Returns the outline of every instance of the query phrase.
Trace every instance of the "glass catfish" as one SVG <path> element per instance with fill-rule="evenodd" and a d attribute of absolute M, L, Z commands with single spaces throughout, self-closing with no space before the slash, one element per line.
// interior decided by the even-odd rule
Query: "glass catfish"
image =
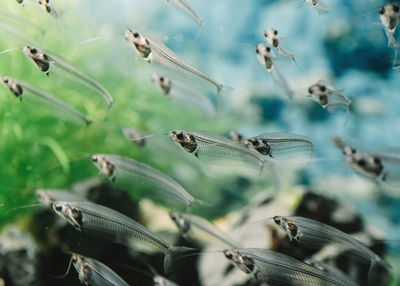
<path fill-rule="evenodd" d="M 28 100 L 38 103 L 47 107 L 53 112 L 60 116 L 73 121 L 83 123 L 87 125 L 91 124 L 91 120 L 89 119 L 80 112 L 71 106 L 49 93 L 45 91 L 39 89 L 25 82 L 14 79 L 3 75 L 0 79 L 4 86 L 8 88 L 12 94 L 16 96 L 21 101 L 26 98 Z"/>
<path fill-rule="evenodd" d="M 257 45 L 255 50 L 257 58 L 259 61 L 265 68 L 267 72 L 271 73 L 274 82 L 290 100 L 293 98 L 293 92 L 290 87 L 285 77 L 281 73 L 277 65 L 277 61 L 276 56 L 271 47 L 268 46 L 263 43 Z"/>
<path fill-rule="evenodd" d="M 290 133 L 282 132 L 272 132 L 270 133 L 264 133 L 260 135 L 243 140 L 243 144 L 248 148 L 254 150 L 263 155 L 276 159 L 284 159 L 293 157 L 297 155 L 305 155 L 311 156 L 313 152 L 313 144 L 311 140 L 307 137 L 302 135 Z"/>
<path fill-rule="evenodd" d="M 342 139 L 338 137 L 333 137 L 332 140 L 336 147 L 340 149 L 344 155 L 346 161 L 350 168 L 360 175 L 371 179 L 377 183 L 380 184 L 386 185 L 392 188 L 400 188 L 400 172 L 399 174 L 400 166 L 400 148 L 396 147 L 391 147 L 369 150 L 362 152 L 357 152 L 357 150 L 348 144 Z"/>
<path fill-rule="evenodd" d="M 99 261 L 92 258 L 85 257 L 81 255 L 73 253 L 71 259 L 71 261 L 79 276 L 79 280 L 80 280 L 82 284 L 96 286 L 128 286 L 130 285 L 126 282 L 116 273 L 107 266 Z"/>
<path fill-rule="evenodd" d="M 153 64 L 155 68 L 160 70 L 160 73 L 172 79 L 176 79 L 190 86 L 194 86 L 206 92 L 211 92 L 218 95 L 225 90 L 229 90 L 229 88 L 216 81 L 193 66 L 177 55 L 175 53 L 162 43 L 149 37 L 144 36 L 138 32 L 129 29 L 125 33 L 125 38 L 128 43 L 135 48 L 139 56 L 148 62 Z"/>
<path fill-rule="evenodd" d="M 155 234 L 134 220 L 112 209 L 90 202 L 65 202 L 59 201 L 53 203 L 52 207 L 56 214 L 68 221 L 73 227 L 79 231 L 95 234 L 101 234 L 109 236 L 128 245 L 130 240 L 139 240 L 149 245 L 163 250 L 165 254 L 164 261 L 164 271 L 170 272 L 172 261 L 172 253 L 179 251 L 187 251 L 187 248 L 179 247 L 174 246 L 160 238 Z"/>
<path fill-rule="evenodd" d="M 152 190 L 160 193 L 159 195 L 173 203 L 182 204 L 187 207 L 188 212 L 193 203 L 206 204 L 206 202 L 196 199 L 183 188 L 180 184 L 170 177 L 159 171 L 145 164 L 130 158 L 114 155 L 97 154 L 92 156 L 91 159 L 95 166 L 114 183 L 119 184 L 125 184 L 129 186 L 133 186 L 139 182 L 148 186 Z"/>
<path fill-rule="evenodd" d="M 346 110 L 346 122 L 349 115 L 349 107 L 352 101 L 347 97 L 339 90 L 337 90 L 333 87 L 325 80 L 319 80 L 318 82 L 312 85 L 308 89 L 309 97 L 316 102 L 317 102 L 325 109 L 332 113 L 340 109 Z"/>
<path fill-rule="evenodd" d="M 228 249 L 223 251 L 225 257 L 241 270 L 255 280 L 262 282 L 266 282 L 270 285 L 281 285 L 302 286 L 307 285 L 336 286 L 357 286 L 357 284 L 334 274 L 321 270 L 296 259 L 281 253 L 265 249 L 251 248 L 247 249 Z"/>
<path fill-rule="evenodd" d="M 212 223 L 201 217 L 192 215 L 188 216 L 186 214 L 175 212 L 170 212 L 169 214 L 171 219 L 176 225 L 184 236 L 193 239 L 201 239 L 206 233 L 206 236 L 216 239 L 221 242 L 226 246 L 235 248 L 238 244 L 231 239 L 216 226 Z M 210 242 L 207 240 L 208 244 Z"/>
<path fill-rule="evenodd" d="M 385 261 L 363 244 L 349 235 L 335 228 L 320 222 L 300 216 L 275 216 L 273 219 L 276 224 L 286 231 L 290 240 L 305 245 L 313 247 L 324 246 L 333 246 L 341 248 L 346 251 L 349 251 L 358 257 L 360 261 L 367 261 L 370 265 L 370 274 L 376 264 L 378 264 L 388 269 L 392 268 Z"/>
<path fill-rule="evenodd" d="M 287 57 L 293 60 L 293 61 L 297 66 L 296 55 L 292 53 L 291 53 L 282 47 L 281 40 L 277 30 L 272 28 L 270 28 L 266 30 L 265 29 L 264 34 L 266 40 L 271 46 L 275 48 L 279 55 Z"/>
<path fill-rule="evenodd" d="M 109 92 L 98 82 L 66 60 L 57 55 L 50 52 L 39 49 L 35 47 L 25 46 L 23 50 L 24 55 L 31 61 L 32 61 L 39 70 L 47 75 L 51 72 L 61 76 L 65 77 L 74 81 L 91 89 L 95 92 L 102 96 L 107 103 L 110 108 L 114 102 Z"/>

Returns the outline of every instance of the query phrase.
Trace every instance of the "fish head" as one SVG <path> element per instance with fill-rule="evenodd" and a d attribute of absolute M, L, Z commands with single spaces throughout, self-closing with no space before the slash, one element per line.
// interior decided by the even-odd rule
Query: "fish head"
<path fill-rule="evenodd" d="M 69 205 L 68 203 L 64 202 L 53 202 L 52 206 L 54 211 L 59 215 L 65 219 L 75 228 L 80 231 L 82 231 L 82 215 L 81 211 L 77 208 Z"/>
<path fill-rule="evenodd" d="M 269 44 L 276 48 L 279 46 L 279 38 L 278 31 L 275 29 L 271 28 L 264 31 L 264 35 L 266 39 Z"/>
<path fill-rule="evenodd" d="M 112 177 L 115 173 L 115 165 L 108 160 L 106 158 L 104 155 L 95 154 L 91 156 L 91 160 L 98 169 L 104 174 L 108 177 Z"/>
<path fill-rule="evenodd" d="M 399 11 L 399 6 L 396 5 L 392 3 L 388 3 L 381 7 L 379 11 L 380 15 L 380 19 L 383 25 L 392 33 L 394 32 L 399 21 L 399 16 L 400 18 Z"/>
<path fill-rule="evenodd" d="M 188 231 L 190 228 L 190 224 L 183 214 L 171 211 L 169 214 L 172 220 L 176 225 L 179 229 L 181 231 L 184 233 L 188 232 Z"/>
<path fill-rule="evenodd" d="M 23 49 L 23 53 L 29 58 L 34 58 L 39 56 L 41 56 L 39 55 L 43 53 L 38 49 L 34 47 L 28 46 L 24 46 Z"/>
<path fill-rule="evenodd" d="M 238 143 L 242 144 L 243 142 L 244 136 L 243 138 L 242 134 L 238 133 L 239 132 L 233 130 L 231 131 L 230 131 L 229 135 L 232 140 Z"/>
<path fill-rule="evenodd" d="M 81 272 L 83 261 L 83 257 L 75 253 L 73 253 L 71 257 L 71 261 L 74 267 L 78 273 L 82 273 Z"/>
<path fill-rule="evenodd" d="M 128 41 L 130 45 L 134 46 L 141 57 L 148 59 L 151 53 L 151 50 L 149 42 L 146 38 L 139 33 L 139 32 L 128 29 L 124 33 L 126 41 Z"/>
<path fill-rule="evenodd" d="M 152 80 L 153 78 L 153 80 L 158 86 L 165 95 L 168 95 L 170 91 L 171 87 L 171 83 L 170 79 L 164 76 L 156 74 L 153 74 Z"/>
<path fill-rule="evenodd" d="M 229 250 L 227 249 L 223 251 L 223 252 L 226 258 L 232 262 L 240 269 L 247 274 L 249 274 L 253 272 L 255 268 L 254 261 L 252 258 L 247 255 L 242 254 L 237 250 L 233 249 Z"/>
<path fill-rule="evenodd" d="M 21 85 L 17 83 L 17 81 L 11 78 L 7 77 L 1 77 L 1 80 L 5 87 L 6 86 L 17 98 L 21 98 L 21 96 L 23 92 L 22 86 Z"/>
<path fill-rule="evenodd" d="M 311 85 L 308 89 L 308 93 L 311 95 L 317 95 L 325 94 L 327 91 L 327 86 L 323 84 L 319 83 L 318 83 Z"/>
<path fill-rule="evenodd" d="M 184 130 L 173 130 L 168 132 L 168 135 L 172 141 L 178 144 L 186 151 L 190 153 L 194 152 L 197 148 L 197 143 L 195 137 L 191 134 L 188 133 Z"/>

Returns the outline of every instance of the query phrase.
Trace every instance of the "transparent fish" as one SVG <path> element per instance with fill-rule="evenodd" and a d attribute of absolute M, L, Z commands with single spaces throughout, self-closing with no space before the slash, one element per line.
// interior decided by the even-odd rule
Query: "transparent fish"
<path fill-rule="evenodd" d="M 167 2 L 168 2 L 175 6 L 191 17 L 198 25 L 200 27 L 202 26 L 203 22 L 203 21 L 190 5 L 184 0 L 167 0 Z"/>
<path fill-rule="evenodd" d="M 81 255 L 74 253 L 72 256 L 71 260 L 74 267 L 78 273 L 80 282 L 85 285 L 102 286 L 128 286 L 129 284 L 124 281 L 121 277 L 107 266 L 99 261 L 92 258 L 85 257 Z"/>
<path fill-rule="evenodd" d="M 39 189 L 35 191 L 35 192 L 37 199 L 44 205 L 48 206 L 48 207 L 52 206 L 52 204 L 58 201 L 71 202 L 89 201 L 86 198 L 72 192 L 63 190 L 45 189 Z"/>
<path fill-rule="evenodd" d="M 151 63 L 159 69 L 170 78 L 176 79 L 186 83 L 187 84 L 196 86 L 196 88 L 201 88 L 218 95 L 224 90 L 230 89 L 208 76 L 191 65 L 177 55 L 171 50 L 163 44 L 149 37 L 145 37 L 137 32 L 128 29 L 125 33 L 125 38 L 131 46 L 135 47 L 136 51 L 142 58 Z"/>
<path fill-rule="evenodd" d="M 277 50 L 278 54 L 282 56 L 287 57 L 293 60 L 296 65 L 297 65 L 296 59 L 296 55 L 292 53 L 291 53 L 282 47 L 281 43 L 281 39 L 279 35 L 278 36 L 278 31 L 275 29 L 274 29 L 271 28 L 264 31 L 264 35 L 266 39 L 267 42 Z"/>
<path fill-rule="evenodd" d="M 163 93 L 166 96 L 170 94 L 171 88 L 172 83 L 170 79 L 166 77 L 154 73 L 152 77 L 153 82 L 156 84 Z"/>
<path fill-rule="evenodd" d="M 396 30 L 400 18 L 399 11 L 399 7 L 396 5 L 392 3 L 388 3 L 383 6 L 379 9 L 380 16 L 380 20 L 383 26 L 384 26 L 385 32 L 388 38 L 388 46 L 393 48 L 397 48 L 397 43 L 394 37 L 394 34 Z"/>
<path fill-rule="evenodd" d="M 257 45 L 255 50 L 259 61 L 271 75 L 276 85 L 283 91 L 285 95 L 289 97 L 290 99 L 293 98 L 293 92 L 284 76 L 281 74 L 279 69 L 276 63 L 276 56 L 270 47 L 262 43 Z"/>
<path fill-rule="evenodd" d="M 96 233 L 111 236 L 127 243 L 132 239 L 142 241 L 152 246 L 163 250 L 165 254 L 164 263 L 164 268 L 167 273 L 171 269 L 172 257 L 173 252 L 182 248 L 180 247 L 176 247 L 158 237 L 152 232 L 134 220 L 118 212 L 106 207 L 90 202 L 64 202 L 61 201 L 53 203 L 53 210 L 60 216 L 66 220 L 76 229 L 81 232 Z"/>
<path fill-rule="evenodd" d="M 97 154 L 92 156 L 92 161 L 100 171 L 114 182 L 117 183 L 125 183 L 133 186 L 139 182 L 148 186 L 151 191 L 159 192 L 162 197 L 167 199 L 174 203 L 183 204 L 189 210 L 193 203 L 206 204 L 206 202 L 196 199 L 191 195 L 177 182 L 170 177 L 144 163 L 139 162 L 133 159 L 116 155 L 111 155 Z"/>
<path fill-rule="evenodd" d="M 53 6 L 50 2 L 50 0 L 38 0 L 38 3 L 42 8 L 45 11 L 49 14 L 55 17 L 57 17 L 57 13 Z"/>
<path fill-rule="evenodd" d="M 170 217 L 182 233 L 183 235 L 187 236 L 192 239 L 202 239 L 196 233 L 199 231 L 220 241 L 225 245 L 234 248 L 238 245 L 234 242 L 215 225 L 212 223 L 200 217 L 192 215 L 188 216 L 182 213 L 174 212 L 170 212 Z"/>
<path fill-rule="evenodd" d="M 140 132 L 137 130 L 133 128 L 124 128 L 123 130 L 123 134 L 127 139 L 135 144 L 140 147 L 144 147 L 146 144 L 146 138 L 144 138 L 145 134 Z"/>
<path fill-rule="evenodd" d="M 367 261 L 370 265 L 370 273 L 377 263 L 388 269 L 392 268 L 385 261 L 363 244 L 349 235 L 335 228 L 320 222 L 311 219 L 295 216 L 282 217 L 284 216 L 275 216 L 273 219 L 275 223 L 287 232 L 290 241 L 295 241 L 296 243 L 314 247 L 323 246 L 336 246 L 348 251 L 357 256 L 361 260 Z"/>
<path fill-rule="evenodd" d="M 250 149 L 252 149 L 263 155 L 268 156 L 275 159 L 283 159 L 292 157 L 298 155 L 306 154 L 311 156 L 313 152 L 313 144 L 311 140 L 305 136 L 291 133 L 279 132 L 273 132 L 269 133 L 265 133 L 245 140 L 244 139 L 243 144 Z"/>
<path fill-rule="evenodd" d="M 269 283 L 269 285 L 283 285 L 302 286 L 306 285 L 341 286 L 357 286 L 355 282 L 350 283 L 346 280 L 342 280 L 341 277 L 316 268 L 289 256 L 277 252 L 264 249 L 250 248 L 252 249 L 238 249 L 224 250 L 225 257 L 241 270 L 247 274 L 252 278 L 260 281 Z"/>
<path fill-rule="evenodd" d="M 221 136 L 217 134 L 201 130 L 175 130 L 167 132 L 171 140 L 183 148 L 186 152 L 194 154 L 198 158 L 205 157 L 213 159 L 237 160 L 257 165 L 262 169 L 264 165 L 265 161 L 261 156 L 253 152 L 241 144 L 233 141 L 228 138 Z"/>
<path fill-rule="evenodd" d="M 343 152 L 346 161 L 350 168 L 360 175 L 371 179 L 379 184 L 383 183 L 391 187 L 399 188 L 400 176 L 400 148 L 396 147 L 391 147 L 372 150 L 368 150 L 364 152 L 359 152 L 339 137 L 333 137 L 332 140 L 336 146 Z"/>
<path fill-rule="evenodd" d="M 330 112 L 334 112 L 339 109 L 344 109 L 347 113 L 346 121 L 349 114 L 349 107 L 352 101 L 344 95 L 340 90 L 337 90 L 330 85 L 330 84 L 323 80 L 319 80 L 316 84 L 314 84 L 308 88 L 309 95 L 314 101 L 319 103 L 322 107 L 326 109 Z"/>
<path fill-rule="evenodd" d="M 113 100 L 110 94 L 102 85 L 79 69 L 75 67 L 70 63 L 61 57 L 47 51 L 43 51 L 34 47 L 26 46 L 23 48 L 23 52 L 27 58 L 31 60 L 41 72 L 44 72 L 47 76 L 51 71 L 58 75 L 66 77 L 75 81 L 93 90 L 104 98 L 110 108 L 113 104 Z"/>
<path fill-rule="evenodd" d="M 207 96 L 203 93 L 196 89 L 193 89 L 192 86 L 188 86 L 176 79 L 172 80 L 165 76 L 154 73 L 152 76 L 152 80 L 155 84 L 161 93 L 170 98 L 177 99 L 184 101 L 184 104 L 194 104 L 206 113 L 212 116 L 214 112 L 214 108 L 213 104 Z"/>
<path fill-rule="evenodd" d="M 306 0 L 306 2 L 311 3 L 314 8 L 319 12 L 317 13 L 328 13 L 329 11 L 329 7 L 320 0 Z"/>
<path fill-rule="evenodd" d="M 49 93 L 45 91 L 39 89 L 29 84 L 9 77 L 4 76 L 0 78 L 0 79 L 4 86 L 8 88 L 12 94 L 16 96 L 21 102 L 25 97 L 29 100 L 36 101 L 40 103 L 40 104 L 44 104 L 50 107 L 52 111 L 56 111 L 59 115 L 67 117 L 86 124 L 87 125 L 91 123 L 91 120 L 90 120 L 77 110 Z"/>

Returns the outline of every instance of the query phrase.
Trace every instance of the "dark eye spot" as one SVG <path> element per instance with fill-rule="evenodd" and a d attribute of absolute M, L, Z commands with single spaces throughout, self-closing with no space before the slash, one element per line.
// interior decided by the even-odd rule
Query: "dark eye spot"
<path fill-rule="evenodd" d="M 62 206 L 58 205 L 55 205 L 55 210 L 59 212 L 63 211 L 62 210 Z"/>
<path fill-rule="evenodd" d="M 227 259 L 231 260 L 233 257 L 232 253 L 227 251 L 224 251 L 224 254 Z"/>
<path fill-rule="evenodd" d="M 164 77 L 161 76 L 159 79 L 161 82 L 164 82 Z"/>
<path fill-rule="evenodd" d="M 381 159 L 376 157 L 374 157 L 373 160 L 374 163 L 377 164 L 381 164 Z"/>
<path fill-rule="evenodd" d="M 264 33 L 265 38 L 266 37 L 268 37 L 268 35 L 266 31 Z"/>
<path fill-rule="evenodd" d="M 255 50 L 258 55 L 259 53 L 259 49 L 257 47 Z"/>
<path fill-rule="evenodd" d="M 266 47 L 266 51 L 269 52 L 271 51 L 271 48 L 270 47 Z"/>
<path fill-rule="evenodd" d="M 326 86 L 322 85 L 320 87 L 320 91 L 325 92 L 326 90 Z"/>
<path fill-rule="evenodd" d="M 311 86 L 308 90 L 308 93 L 311 94 L 313 93 L 313 90 Z"/>
<path fill-rule="evenodd" d="M 382 16 L 385 12 L 385 11 L 384 7 L 381 7 L 379 10 L 379 12 Z"/>
<path fill-rule="evenodd" d="M 98 160 L 97 156 L 95 155 L 94 154 L 91 158 L 92 162 L 97 162 Z"/>
<path fill-rule="evenodd" d="M 183 140 L 184 138 L 183 134 L 181 133 L 179 133 L 176 135 L 179 140 Z"/>
<path fill-rule="evenodd" d="M 79 212 L 78 211 L 76 208 L 72 208 L 71 211 L 71 212 L 75 214 Z"/>
<path fill-rule="evenodd" d="M 37 54 L 38 53 L 37 49 L 33 48 L 30 49 L 30 50 L 32 54 Z"/>
<path fill-rule="evenodd" d="M 274 216 L 276 217 L 273 217 L 274 222 L 278 225 L 280 225 L 281 221 L 281 220 L 278 216 Z"/>
<path fill-rule="evenodd" d="M 133 36 L 136 38 L 140 37 L 139 36 L 139 33 L 135 32 L 134 34 L 133 32 Z"/>
<path fill-rule="evenodd" d="M 393 4 L 393 9 L 395 12 L 399 12 L 399 7 L 398 6 Z"/>
<path fill-rule="evenodd" d="M 278 31 L 276 30 L 274 30 L 274 35 L 278 35 Z"/>
<path fill-rule="evenodd" d="M 359 165 L 363 167 L 364 165 L 365 167 L 366 163 L 365 159 L 360 159 L 358 162 Z"/>
<path fill-rule="evenodd" d="M 9 82 L 8 79 L 3 80 L 4 83 L 8 83 Z"/>
<path fill-rule="evenodd" d="M 355 149 L 351 149 L 351 151 L 354 155 L 356 152 L 356 150 Z"/>

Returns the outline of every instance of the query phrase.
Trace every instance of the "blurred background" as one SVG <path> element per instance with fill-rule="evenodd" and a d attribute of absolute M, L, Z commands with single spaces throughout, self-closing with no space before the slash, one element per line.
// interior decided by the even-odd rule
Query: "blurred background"
<path fill-rule="evenodd" d="M 4 86 L 0 90 L 0 241 L 0 276 L 10 285 L 80 285 L 74 270 L 64 279 L 49 277 L 66 272 L 69 256 L 64 251 L 73 251 L 96 258 L 116 270 L 132 285 L 152 285 L 147 276 L 124 266 L 135 266 L 148 273 L 149 269 L 131 259 L 138 253 L 128 255 L 122 246 L 92 241 L 66 225 L 61 225 L 50 211 L 35 207 L 20 207 L 38 203 L 33 192 L 38 188 L 77 189 L 88 197 L 134 217 L 154 231 L 166 234 L 167 239 L 183 242 L 173 225 L 163 230 L 161 225 L 169 219 L 163 202 L 155 200 L 156 204 L 141 200 L 146 194 L 140 188 L 121 191 L 107 184 L 89 158 L 94 153 L 119 154 L 144 162 L 168 174 L 184 186 L 196 197 L 212 204 L 209 208 L 195 207 L 193 213 L 218 222 L 229 233 L 232 229 L 231 214 L 250 207 L 257 196 L 272 198 L 275 211 L 280 211 L 284 205 L 288 213 L 304 214 L 298 209 L 309 200 L 346 206 L 363 224 L 356 231 L 371 233 L 385 252 L 385 259 L 393 265 L 392 281 L 374 285 L 399 285 L 400 191 L 382 191 L 372 182 L 358 176 L 348 168 L 340 151 L 334 148 L 330 137 L 340 136 L 350 141 L 361 150 L 398 146 L 400 136 L 399 105 L 399 72 L 392 69 L 395 51 L 387 46 L 387 39 L 379 19 L 379 9 L 386 1 L 362 0 L 324 0 L 329 7 L 329 14 L 319 13 L 311 4 L 301 0 L 284 0 L 214 1 L 187 0 L 204 22 L 201 30 L 192 19 L 165 0 L 80 1 L 76 0 L 53 2 L 58 17 L 49 16 L 35 1 L 24 1 L 23 5 L 11 0 L 0 2 L 0 50 L 17 49 L 0 55 L 0 74 L 24 81 L 48 91 L 70 104 L 92 119 L 93 123 L 87 127 L 77 125 L 39 105 L 17 100 Z M 304 162 L 282 164 L 279 169 L 282 191 L 276 195 L 270 175 L 258 180 L 229 169 L 217 171 L 176 147 L 160 134 L 176 129 L 202 129 L 226 135 L 235 130 L 247 137 L 273 131 L 292 132 L 308 136 L 314 143 L 314 158 Z M 232 93 L 223 95 L 216 109 L 211 112 L 197 104 L 163 96 L 151 80 L 152 69 L 124 39 L 123 32 L 129 28 L 161 40 L 176 53 L 203 72 L 233 89 Z M 99 97 L 72 80 L 41 73 L 20 51 L 27 44 L 42 47 L 66 59 L 104 85 L 114 98 L 116 105 L 109 110 Z M 280 56 L 276 64 L 296 95 L 291 102 L 276 87 L 271 76 L 257 60 L 255 46 L 266 41 L 262 33 L 268 28 L 277 28 L 285 49 L 297 55 L 298 66 Z M 324 78 L 351 99 L 350 114 L 347 124 L 345 112 L 330 113 L 306 97 L 308 86 Z M 218 282 L 210 282 L 195 257 L 190 257 L 192 271 L 176 271 L 170 276 L 183 285 L 223 285 Z M 124 138 L 121 130 L 130 127 L 155 135 L 143 149 Z M 11 260 L 18 266 L 22 259 L 27 265 L 21 268 L 25 275 L 4 265 Z M 8 257 L 7 247 L 18 250 L 22 244 L 26 248 L 24 253 Z M 31 280 L 18 281 L 17 276 L 29 277 L 27 273 L 34 273 Z M 159 256 L 155 256 L 157 271 L 162 272 Z M 229 285 L 254 285 L 250 281 Z M 340 219 L 344 220 L 348 212 L 339 212 Z"/>

